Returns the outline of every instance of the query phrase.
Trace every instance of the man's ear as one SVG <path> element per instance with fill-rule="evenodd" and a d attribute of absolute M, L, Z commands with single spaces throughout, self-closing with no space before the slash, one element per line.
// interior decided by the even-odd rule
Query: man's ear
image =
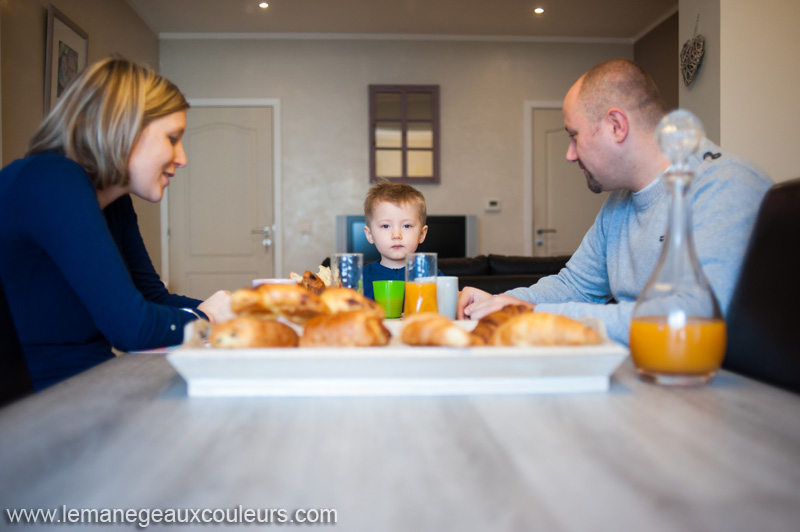
<path fill-rule="evenodd" d="M 374 244 L 374 241 L 369 228 L 368 225 L 365 225 L 364 228 L 365 235 L 367 240 L 370 244 Z"/>
<path fill-rule="evenodd" d="M 423 225 L 420 235 L 419 244 L 423 243 L 426 237 L 428 229 L 428 227 L 426 224 L 424 227 Z"/>
<path fill-rule="evenodd" d="M 608 110 L 606 115 L 606 119 L 612 128 L 612 135 L 616 142 L 621 143 L 627 138 L 629 131 L 629 121 L 625 112 L 619 108 L 613 107 Z"/>

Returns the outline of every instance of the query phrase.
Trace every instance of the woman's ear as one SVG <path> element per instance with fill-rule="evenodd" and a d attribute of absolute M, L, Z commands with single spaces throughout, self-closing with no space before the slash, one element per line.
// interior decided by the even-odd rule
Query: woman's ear
<path fill-rule="evenodd" d="M 626 113 L 622 110 L 616 107 L 611 107 L 606 114 L 606 119 L 611 126 L 612 130 L 612 135 L 616 142 L 621 143 L 627 138 L 629 131 L 629 121 Z"/>
<path fill-rule="evenodd" d="M 373 238 L 371 234 L 371 232 L 368 226 L 369 225 L 365 225 L 364 228 L 365 235 L 367 240 L 370 244 L 374 244 Z"/>

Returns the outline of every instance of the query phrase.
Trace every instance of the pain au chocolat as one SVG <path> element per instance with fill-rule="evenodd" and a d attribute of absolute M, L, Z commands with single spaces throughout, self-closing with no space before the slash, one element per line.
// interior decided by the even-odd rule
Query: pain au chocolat
<path fill-rule="evenodd" d="M 261 319 L 275 319 L 281 316 L 294 323 L 303 324 L 315 316 L 328 313 L 327 307 L 318 296 L 298 285 L 263 284 L 253 289 L 243 289 L 235 291 L 231 297 L 231 310 L 239 316 L 249 316 Z"/>

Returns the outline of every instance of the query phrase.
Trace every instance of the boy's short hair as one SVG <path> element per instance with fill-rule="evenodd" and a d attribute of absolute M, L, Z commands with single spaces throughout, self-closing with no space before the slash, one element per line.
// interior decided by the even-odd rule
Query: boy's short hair
<path fill-rule="evenodd" d="M 404 204 L 409 204 L 413 207 L 417 208 L 421 224 L 425 225 L 427 216 L 426 203 L 425 199 L 422 193 L 408 185 L 388 182 L 380 182 L 370 188 L 364 202 L 364 212 L 366 224 L 370 225 L 376 206 L 382 202 L 389 202 L 399 207 Z"/>

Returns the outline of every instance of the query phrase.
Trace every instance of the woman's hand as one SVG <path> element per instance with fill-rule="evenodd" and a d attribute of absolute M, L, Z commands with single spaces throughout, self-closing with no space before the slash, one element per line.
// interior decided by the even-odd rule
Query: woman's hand
<path fill-rule="evenodd" d="M 202 311 L 208 317 L 209 321 L 212 325 L 233 319 L 237 316 L 231 311 L 231 292 L 226 290 L 222 290 L 215 293 L 198 306 L 198 310 Z"/>
<path fill-rule="evenodd" d="M 535 305 L 511 296 L 503 294 L 493 296 L 488 293 L 478 289 L 470 287 L 465 287 L 459 294 L 457 310 L 457 318 L 477 320 L 508 305 L 524 305 L 533 309 Z"/>

